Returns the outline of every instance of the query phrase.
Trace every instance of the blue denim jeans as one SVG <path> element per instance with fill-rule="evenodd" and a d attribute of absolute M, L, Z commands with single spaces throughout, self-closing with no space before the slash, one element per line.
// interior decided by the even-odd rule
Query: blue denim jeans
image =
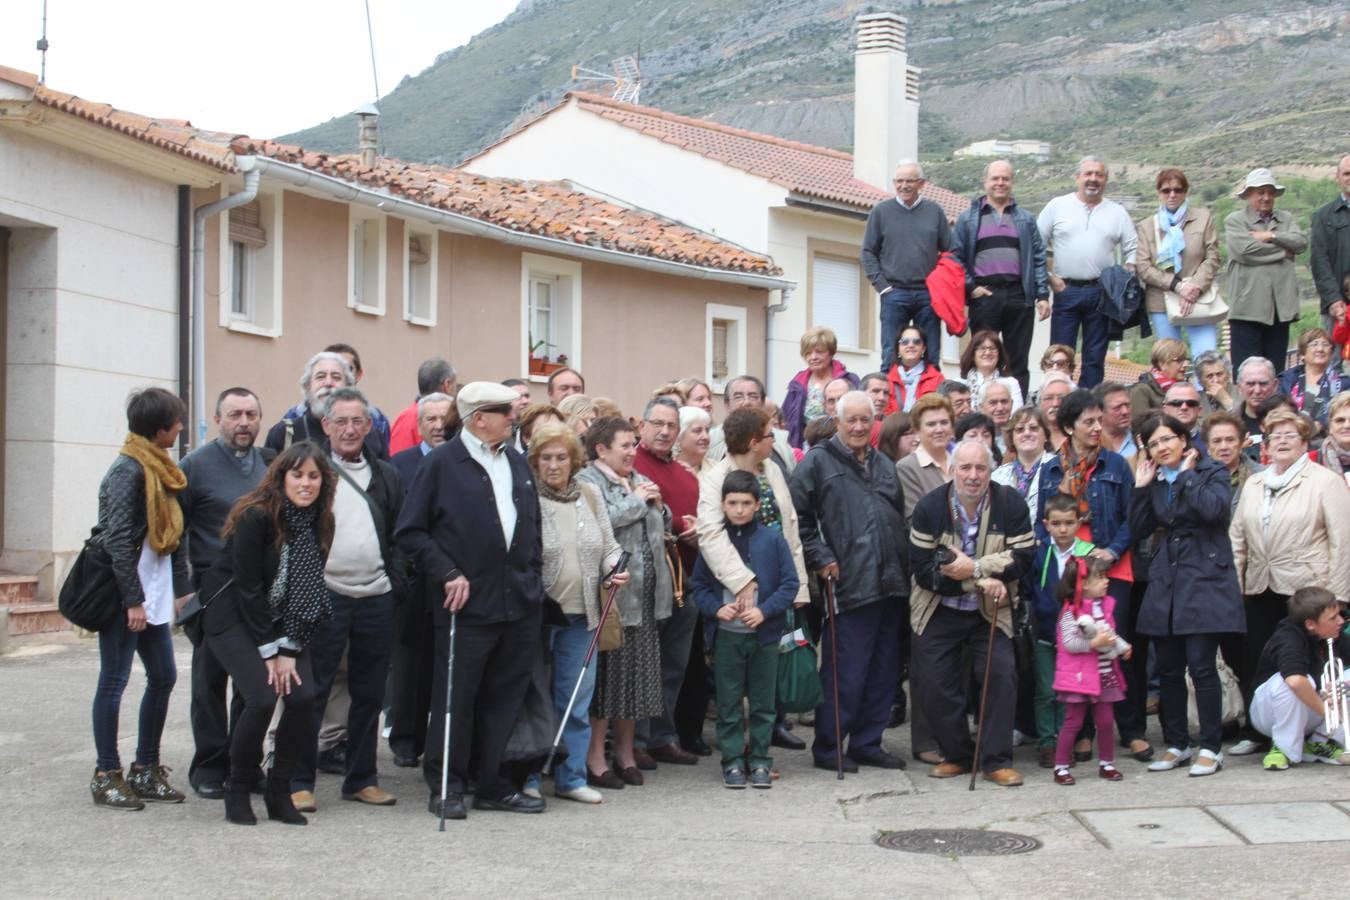
<path fill-rule="evenodd" d="M 121 699 L 128 682 L 134 656 L 139 656 L 146 673 L 146 685 L 140 708 L 138 741 L 135 762 L 140 766 L 159 765 L 160 744 L 172 691 L 176 682 L 176 671 L 170 625 L 147 625 L 142 632 L 133 632 L 127 627 L 125 615 L 119 615 L 118 619 L 99 633 L 100 671 L 92 708 L 92 715 L 98 771 L 122 768 L 118 748 L 118 736 Z"/>
<path fill-rule="evenodd" d="M 1051 318 L 1051 342 L 1077 348 L 1080 328 L 1082 333 L 1081 372 L 1078 387 L 1091 388 L 1102 382 L 1104 375 L 1104 360 L 1109 338 L 1109 321 L 1100 309 L 1101 288 L 1094 286 L 1067 286 L 1064 291 L 1055 295 Z"/>
<path fill-rule="evenodd" d="M 888 371 L 897 358 L 897 341 L 902 330 L 912 323 L 924 332 L 926 344 L 925 360 L 934 365 L 940 365 L 941 337 L 941 325 L 938 317 L 932 308 L 929 292 L 925 289 L 892 288 L 880 296 L 882 372 Z"/>
<path fill-rule="evenodd" d="M 1186 332 L 1186 341 L 1192 360 L 1205 352 L 1217 349 L 1217 326 L 1213 324 L 1176 326 L 1170 323 L 1165 312 L 1151 312 L 1149 314 L 1155 340 L 1168 338 L 1182 341 L 1182 327 Z"/>
<path fill-rule="evenodd" d="M 567 615 L 568 626 L 550 628 L 553 658 L 552 693 L 557 720 L 561 722 L 572 692 L 581 676 L 580 688 L 563 732 L 563 742 L 568 756 L 554 765 L 555 791 L 566 791 L 585 786 L 587 781 L 586 760 L 591 734 L 588 713 L 596 681 L 597 661 L 594 656 L 582 676 L 582 665 L 594 631 L 587 628 L 586 615 Z"/>

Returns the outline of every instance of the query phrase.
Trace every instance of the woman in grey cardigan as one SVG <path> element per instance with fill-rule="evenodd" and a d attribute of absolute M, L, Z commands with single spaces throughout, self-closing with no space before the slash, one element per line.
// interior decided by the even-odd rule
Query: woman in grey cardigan
<path fill-rule="evenodd" d="M 638 441 L 631 424 L 622 418 L 608 417 L 594 421 L 585 434 L 585 448 L 592 463 L 578 475 L 578 480 L 599 489 L 619 546 L 632 555 L 628 567 L 631 580 L 618 595 L 616 603 L 623 627 L 623 646 L 600 654 L 599 673 L 591 706 L 592 732 L 588 756 L 590 785 L 614 788 L 642 784 L 644 780 L 636 764 L 633 746 L 636 720 L 661 714 L 664 707 L 657 622 L 670 617 L 673 606 L 673 578 L 665 558 L 664 537 L 670 529 L 670 514 L 655 483 L 632 469 Z M 614 771 L 605 763 L 604 739 L 612 719 Z"/>

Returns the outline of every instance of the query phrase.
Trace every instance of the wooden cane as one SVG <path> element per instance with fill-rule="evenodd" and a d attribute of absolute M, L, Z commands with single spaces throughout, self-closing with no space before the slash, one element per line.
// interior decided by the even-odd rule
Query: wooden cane
<path fill-rule="evenodd" d="M 992 669 L 992 658 L 997 624 L 998 604 L 996 600 L 990 619 L 990 629 L 986 653 L 986 663 L 982 686 L 971 775 L 968 790 L 974 792 L 977 776 L 980 770 L 982 737 L 985 723 L 985 714 Z M 983 592 L 977 590 L 977 595 L 982 602 L 984 598 Z"/>
<path fill-rule="evenodd" d="M 836 758 L 837 780 L 844 780 L 842 760 L 843 753 L 840 716 L 837 651 L 837 610 L 835 606 L 834 578 L 826 577 L 826 613 L 830 634 L 830 645 L 832 677 L 834 732 L 836 744 Z"/>

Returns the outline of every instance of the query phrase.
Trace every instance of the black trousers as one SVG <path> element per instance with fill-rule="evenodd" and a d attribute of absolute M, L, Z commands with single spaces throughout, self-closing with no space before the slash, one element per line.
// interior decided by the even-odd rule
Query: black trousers
<path fill-rule="evenodd" d="M 267 668 L 251 635 L 241 623 L 217 635 L 207 635 L 205 644 L 233 680 L 237 697 L 242 697 L 242 707 L 231 732 L 229 756 L 231 780 L 252 782 L 263 758 L 263 743 L 278 699 L 273 687 L 267 683 Z M 301 684 L 292 686 L 290 693 L 283 698 L 284 708 L 277 728 L 272 772 L 287 780 L 294 772 L 305 737 L 309 730 L 314 708 L 313 678 L 309 650 L 305 649 L 295 661 Z"/>
<path fill-rule="evenodd" d="M 244 707 L 244 701 L 237 687 L 227 710 L 226 698 L 229 675 L 208 644 L 204 642 L 192 648 L 191 677 L 190 723 L 193 735 L 195 751 L 189 769 L 189 783 L 195 787 L 207 781 L 223 781 L 230 771 L 230 736 Z"/>
<path fill-rule="evenodd" d="M 704 642 L 704 617 L 699 613 L 693 635 L 687 668 L 674 711 L 674 720 L 680 743 L 687 748 L 702 738 L 708 701 L 711 696 L 708 680 L 709 673 Z"/>
<path fill-rule="evenodd" d="M 1028 396 L 1029 378 L 1029 354 L 1034 332 L 1035 318 L 1034 304 L 1027 299 L 1020 283 L 983 285 L 993 292 L 991 296 L 968 300 L 968 316 L 971 335 L 986 329 L 999 333 L 1009 359 L 1009 372 L 1019 383 L 1024 398 Z"/>
<path fill-rule="evenodd" d="M 400 603 L 395 613 L 395 637 L 391 660 L 389 728 L 388 746 L 395 752 L 416 757 L 424 753 L 432 691 L 434 647 L 434 631 L 430 617 L 422 603 L 411 600 Z"/>
<path fill-rule="evenodd" d="M 1229 319 L 1230 331 L 1231 355 L 1235 380 L 1243 361 L 1254 356 L 1264 357 L 1273 363 L 1277 376 L 1285 370 L 1289 341 L 1290 323 L 1286 322 L 1272 325 Z"/>
<path fill-rule="evenodd" d="M 977 611 L 963 612 L 939 605 L 921 633 L 913 637 L 911 671 L 922 673 L 915 685 L 933 734 L 946 760 L 967 765 L 974 763 L 974 743 L 968 726 L 964 686 L 963 651 L 969 649 L 974 671 L 982 678 L 985 667 L 990 623 Z M 982 730 L 981 760 L 977 764 L 985 773 L 1012 766 L 1012 735 L 1017 686 L 1016 670 L 1012 642 L 1001 630 L 996 630 L 993 647 L 993 662 Z"/>
<path fill-rule="evenodd" d="M 1221 643 L 1226 664 L 1237 675 L 1244 702 L 1244 709 L 1250 710 L 1253 695 L 1256 688 L 1255 678 L 1262 651 L 1281 620 L 1287 616 L 1287 606 L 1290 596 L 1268 590 L 1258 594 L 1244 596 L 1246 630 L 1237 646 L 1237 654 L 1229 655 L 1234 646 L 1225 638 Z M 1241 734 L 1261 743 L 1268 742 L 1268 738 L 1255 731 L 1248 717 Z"/>
<path fill-rule="evenodd" d="M 462 795 L 470 779 L 471 760 L 477 768 L 477 796 L 498 799 L 513 793 L 517 787 L 501 773 L 503 755 L 514 723 L 523 704 L 538 649 L 542 626 L 542 607 L 520 621 L 499 623 L 458 622 L 456 634 L 448 793 Z M 423 760 L 424 777 L 433 796 L 439 797 L 445 724 L 450 627 L 435 628 L 431 711 Z"/>
<path fill-rule="evenodd" d="M 1119 635 L 1133 646 L 1130 660 L 1120 660 L 1125 682 L 1126 698 L 1114 704 L 1115 721 L 1122 746 L 1127 746 L 1131 741 L 1145 739 L 1147 728 L 1148 664 L 1150 637 L 1137 631 L 1138 614 L 1148 586 L 1148 581 L 1137 580 L 1118 593 L 1111 594 L 1118 599 L 1114 614 Z M 1135 560 L 1136 571 L 1142 567 L 1137 556 Z M 1122 604 L 1120 597 L 1128 597 L 1128 604 Z M 1113 591 L 1117 582 L 1112 580 Z"/>

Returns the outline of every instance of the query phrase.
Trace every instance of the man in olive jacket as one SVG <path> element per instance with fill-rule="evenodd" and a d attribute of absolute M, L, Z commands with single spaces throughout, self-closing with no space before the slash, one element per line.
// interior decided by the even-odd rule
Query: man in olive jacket
<path fill-rule="evenodd" d="M 833 770 L 842 747 L 835 746 L 835 717 L 839 718 L 839 733 L 848 746 L 844 769 L 855 772 L 859 764 L 902 770 L 903 759 L 882 749 L 881 738 L 889 719 L 899 677 L 901 625 L 908 588 L 902 490 L 892 461 L 869 445 L 875 410 L 867 394 L 852 390 L 837 401 L 838 432 L 833 438 L 813 448 L 798 465 L 790 481 L 807 570 L 835 582 L 836 608 L 827 624 L 838 643 L 838 670 L 827 664 L 822 673 L 825 700 L 817 712 L 813 753 L 816 767 Z M 839 708 L 835 709 L 833 685 L 837 679 Z"/>
<path fill-rule="evenodd" d="M 1350 295 L 1350 154 L 1339 159 L 1336 174 L 1340 195 L 1314 212 L 1310 226 L 1311 249 L 1309 261 L 1315 286 L 1319 295 L 1324 327 L 1330 332 L 1333 321 L 1342 319 L 1346 313 L 1346 302 Z"/>

